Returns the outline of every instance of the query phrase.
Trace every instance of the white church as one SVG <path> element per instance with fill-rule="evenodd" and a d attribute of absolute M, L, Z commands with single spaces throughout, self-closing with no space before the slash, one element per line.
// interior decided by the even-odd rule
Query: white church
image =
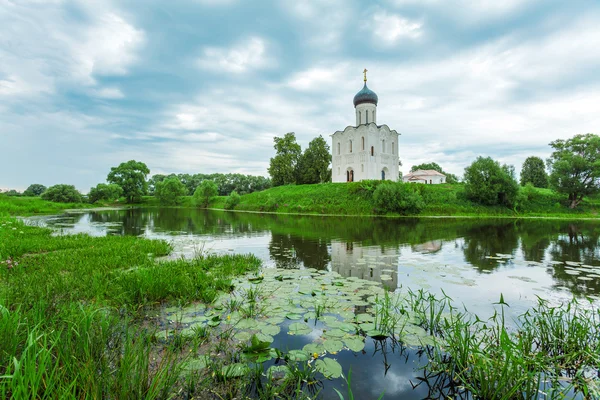
<path fill-rule="evenodd" d="M 366 68 L 364 74 L 364 86 L 354 97 L 354 103 L 356 118 L 356 126 L 348 126 L 342 131 L 337 131 L 332 135 L 332 182 L 349 182 L 365 180 L 387 180 L 398 181 L 399 167 L 398 145 L 399 133 L 385 125 L 377 125 L 377 112 L 378 96 L 367 87 Z"/>

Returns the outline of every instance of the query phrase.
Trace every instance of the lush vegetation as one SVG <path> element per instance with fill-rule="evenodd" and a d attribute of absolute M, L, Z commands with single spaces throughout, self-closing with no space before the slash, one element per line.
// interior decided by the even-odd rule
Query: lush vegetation
<path fill-rule="evenodd" d="M 505 205 L 482 205 L 467 198 L 465 185 L 459 184 L 425 185 L 386 182 L 386 188 L 411 193 L 411 202 L 415 202 L 416 207 L 397 206 L 397 199 L 388 203 L 376 203 L 374 196 L 376 190 L 383 181 L 363 181 L 351 183 L 336 183 L 305 185 L 286 185 L 242 196 L 235 210 L 268 212 L 353 215 L 379 215 L 384 214 L 397 215 L 446 216 L 520 216 L 543 217 L 597 217 L 600 206 L 600 198 L 592 197 L 584 200 L 577 209 L 571 209 L 563 196 L 549 189 L 542 189 L 529 186 L 519 188 L 512 208 Z M 211 203 L 209 207 L 224 209 L 226 197 L 218 197 Z M 408 184 L 413 187 L 404 189 Z"/>
<path fill-rule="evenodd" d="M 186 195 L 186 189 L 184 185 L 175 177 L 171 177 L 157 183 L 155 190 L 155 196 L 158 200 L 161 205 L 174 205 L 178 204 L 181 200 L 182 196 Z"/>
<path fill-rule="evenodd" d="M 139 162 L 131 159 L 130 161 L 122 163 L 116 167 L 112 167 L 107 177 L 108 183 L 115 184 L 121 187 L 127 203 L 139 202 L 142 196 L 146 194 L 148 186 L 146 178 L 150 171 L 144 162 Z"/>
<path fill-rule="evenodd" d="M 557 140 L 549 144 L 553 147 L 554 151 L 548 161 L 549 166 L 551 170 L 550 179 L 550 185 L 558 192 L 567 195 L 571 208 L 577 207 L 585 197 L 596 194 L 600 192 L 600 136 L 592 134 L 577 135 L 570 139 L 566 140 Z"/>
<path fill-rule="evenodd" d="M 489 157 L 478 157 L 469 167 L 465 168 L 464 180 L 465 184 L 465 193 L 468 199 L 472 200 L 473 202 L 488 206 L 501 205 L 513 207 L 515 203 L 519 189 L 518 185 L 509 166 L 505 165 L 501 166 L 498 162 Z"/>
<path fill-rule="evenodd" d="M 23 193 L 24 196 L 32 197 L 36 196 L 40 196 L 47 188 L 46 186 L 39 184 L 31 184 Z"/>
<path fill-rule="evenodd" d="M 271 187 L 271 180 L 262 176 L 258 176 L 239 174 L 224 174 L 220 173 L 208 174 L 202 174 L 198 173 L 193 175 L 187 174 L 169 174 L 171 175 L 156 174 L 151 177 L 148 182 L 148 194 L 155 195 L 155 189 L 158 183 L 168 178 L 177 178 L 186 187 L 187 195 L 192 196 L 197 188 L 205 181 L 212 181 L 217 185 L 218 195 L 223 196 L 227 196 L 233 191 L 243 194 L 251 193 L 255 191 L 260 191 Z"/>
<path fill-rule="evenodd" d="M 82 196 L 73 185 L 59 184 L 50 187 L 41 194 L 41 197 L 43 200 L 61 203 L 82 203 Z"/>
<path fill-rule="evenodd" d="M 113 184 L 108 184 L 100 183 L 95 187 L 91 188 L 87 198 L 90 203 L 95 203 L 101 201 L 115 201 L 119 199 L 123 194 L 123 189 L 119 185 Z"/>
<path fill-rule="evenodd" d="M 194 301 L 211 302 L 219 292 L 230 290 L 232 276 L 256 270 L 260 263 L 254 256 L 200 256 L 192 261 L 179 260 L 156 263 L 154 257 L 168 254 L 170 250 L 168 243 L 131 237 L 52 236 L 50 230 L 26 225 L 13 219 L 1 219 L 0 225 L 0 398 L 166 398 L 172 396 L 181 383 L 182 355 L 175 346 L 156 346 L 153 332 L 143 328 L 142 319 L 146 309 L 167 301 L 184 304 Z"/>
<path fill-rule="evenodd" d="M 0 194 L 0 215 L 23 216 L 38 214 L 52 214 L 59 213 L 67 209 L 88 208 L 92 206 L 88 203 L 60 203 L 43 200 L 39 197 L 11 196 Z"/>
<path fill-rule="evenodd" d="M 276 151 L 276 155 L 270 159 L 270 164 L 268 170 L 272 180 L 273 186 L 278 186 L 292 184 L 308 184 L 329 182 L 331 179 L 331 170 L 329 166 L 331 162 L 331 155 L 329 146 L 322 136 L 318 136 L 311 141 L 303 154 L 300 146 L 296 141 L 295 133 L 291 132 L 282 137 L 274 137 L 274 147 Z"/>
<path fill-rule="evenodd" d="M 199 206 L 207 207 L 211 199 L 217 196 L 218 192 L 217 184 L 213 181 L 209 180 L 204 180 L 196 189 L 193 195 L 194 203 Z"/>
<path fill-rule="evenodd" d="M 548 187 L 548 175 L 546 172 L 544 162 L 540 157 L 530 156 L 525 161 L 523 164 L 520 177 L 520 182 L 521 186 L 525 186 L 529 183 L 535 187 L 544 188 Z"/>

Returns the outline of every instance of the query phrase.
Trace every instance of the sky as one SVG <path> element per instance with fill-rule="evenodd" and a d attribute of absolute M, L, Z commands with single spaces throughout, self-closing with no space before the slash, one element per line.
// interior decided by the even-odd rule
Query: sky
<path fill-rule="evenodd" d="M 110 168 L 131 159 L 145 162 L 153 174 L 184 173 L 241 173 L 266 176 L 270 157 L 274 157 L 273 138 L 293 131 L 303 149 L 318 134 L 331 143 L 330 135 L 356 122 L 352 98 L 362 88 L 363 68 L 368 68 L 368 86 L 379 95 L 378 122 L 400 132 L 399 153 L 404 174 L 415 164 L 434 161 L 458 176 L 478 156 L 487 156 L 515 166 L 518 172 L 526 156 L 549 157 L 551 141 L 600 130 L 600 2 L 596 0 L 490 0 L 370 0 L 174 0 L 167 2 L 155 0 L 0 0 L 0 189 L 24 189 L 30 184 L 73 184 L 83 192 L 105 180 Z"/>

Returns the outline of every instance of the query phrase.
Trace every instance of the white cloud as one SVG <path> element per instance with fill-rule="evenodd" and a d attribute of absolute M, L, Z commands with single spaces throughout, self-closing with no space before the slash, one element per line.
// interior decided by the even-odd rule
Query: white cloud
<path fill-rule="evenodd" d="M 121 90 L 119 88 L 115 87 L 105 87 L 95 90 L 93 93 L 95 96 L 108 99 L 120 99 L 125 97 Z"/>
<path fill-rule="evenodd" d="M 125 20 L 109 2 L 94 2 L 78 1 L 77 5 L 85 16 L 85 22 L 70 19 L 62 1 L 32 3 L 30 2 L 4 2 L 0 10 L 0 24 L 3 28 L 0 44 L 0 95 L 31 95 L 55 92 L 59 85 L 69 85 L 73 90 L 80 86 L 95 86 L 97 75 L 124 75 L 137 60 L 137 52 L 145 41 L 145 34 Z"/>
<path fill-rule="evenodd" d="M 236 73 L 243 73 L 253 69 L 258 69 L 273 66 L 273 61 L 267 57 L 267 47 L 264 39 L 257 37 L 253 37 L 238 43 L 230 48 L 207 47 L 203 51 L 203 55 L 198 59 L 198 64 L 201 68 L 218 71 L 222 71 Z"/>
<path fill-rule="evenodd" d="M 422 29 L 423 23 L 410 20 L 396 14 L 392 14 L 385 11 L 378 11 L 373 14 L 370 22 L 366 27 L 373 32 L 376 38 L 382 40 L 386 44 L 396 44 L 401 38 L 416 39 L 423 35 Z"/>

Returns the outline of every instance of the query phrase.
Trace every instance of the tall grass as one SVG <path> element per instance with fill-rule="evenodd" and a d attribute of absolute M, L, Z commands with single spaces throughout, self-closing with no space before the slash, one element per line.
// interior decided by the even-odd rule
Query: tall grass
<path fill-rule="evenodd" d="M 7 196 L 0 194 L 0 216 L 22 216 L 38 214 L 47 214 L 58 213 L 68 209 L 72 209 L 89 208 L 93 206 L 88 203 L 59 203 L 43 200 L 38 197 L 12 196 Z"/>
<path fill-rule="evenodd" d="M 172 395 L 180 379 L 182 356 L 178 349 L 170 347 L 156 348 L 153 332 L 144 328 L 141 319 L 146 308 L 168 301 L 184 304 L 194 301 L 212 301 L 219 290 L 230 290 L 232 276 L 258 269 L 260 261 L 252 256 L 202 256 L 192 260 L 176 260 L 157 263 L 155 257 L 168 254 L 171 250 L 168 243 L 132 237 L 53 236 L 49 229 L 27 226 L 17 220 L 3 218 L 0 224 L 0 398 L 100 398 L 141 399 L 166 398 Z"/>

